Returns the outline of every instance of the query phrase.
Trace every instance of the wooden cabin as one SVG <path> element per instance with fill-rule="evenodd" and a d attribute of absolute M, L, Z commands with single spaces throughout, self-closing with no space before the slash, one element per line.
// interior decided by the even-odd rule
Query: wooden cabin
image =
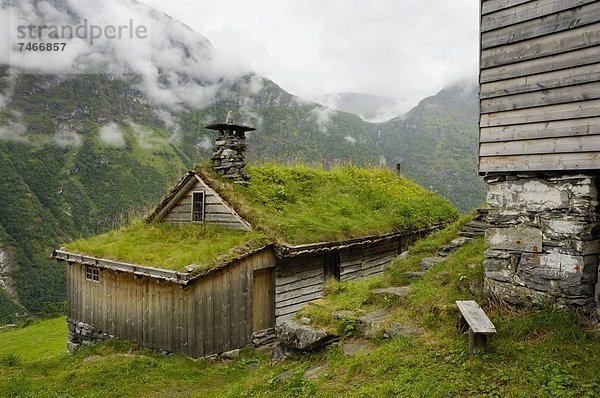
<path fill-rule="evenodd" d="M 553 302 L 590 309 L 600 302 L 600 287 L 597 283 L 600 251 L 598 196 L 600 161 L 600 0 L 482 0 L 480 27 L 480 112 L 479 171 L 488 184 L 489 222 L 493 225 L 487 233 L 490 246 L 485 263 L 487 289 L 496 295 L 514 303 Z"/>
<path fill-rule="evenodd" d="M 315 242 L 285 243 L 282 239 L 260 238 L 260 244 L 244 241 L 232 250 L 218 255 L 207 265 L 188 265 L 175 270 L 156 264 L 145 264 L 144 253 L 134 262 L 94 255 L 75 246 L 55 251 L 53 257 L 67 263 L 69 336 L 71 348 L 115 337 L 133 340 L 144 346 L 200 357 L 242 347 L 252 340 L 253 334 L 276 326 L 289 319 L 304 305 L 323 296 L 324 283 L 329 279 L 345 281 L 381 274 L 396 256 L 414 240 L 456 217 L 456 212 L 446 201 L 405 179 L 400 180 L 391 171 L 351 171 L 361 178 L 372 172 L 389 179 L 394 184 L 400 184 L 399 193 L 411 189 L 416 196 L 390 201 L 393 206 L 428 202 L 437 213 L 428 213 L 414 216 L 423 218 L 423 227 L 406 230 L 390 230 L 385 233 L 367 234 L 324 242 L 315 234 Z M 147 218 L 147 226 L 173 224 L 167 228 L 191 228 L 216 226 L 221 233 L 244 237 L 262 233 L 258 219 L 238 204 L 227 200 L 225 196 L 237 198 L 252 191 L 252 186 L 235 186 L 212 177 L 205 171 L 190 171 Z M 116 235 L 107 234 L 97 245 L 110 244 Z M 357 179 L 357 184 L 369 186 L 368 182 Z M 273 176 L 273 181 L 279 181 L 281 176 Z M 299 183 L 305 183 L 304 179 L 294 178 Z M 311 170 L 306 176 L 318 173 Z M 199 247 L 212 242 L 201 242 Z"/>

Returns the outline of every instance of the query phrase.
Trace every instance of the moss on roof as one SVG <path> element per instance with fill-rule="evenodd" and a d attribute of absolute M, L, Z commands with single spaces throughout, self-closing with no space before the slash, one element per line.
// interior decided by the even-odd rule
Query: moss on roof
<path fill-rule="evenodd" d="M 284 166 L 270 163 L 257 166 L 247 166 L 251 179 L 247 185 L 232 184 L 203 169 L 197 169 L 198 174 L 254 226 L 255 230 L 250 232 L 235 231 L 208 225 L 188 225 L 176 226 L 158 223 L 149 224 L 139 221 L 125 227 L 92 238 L 79 240 L 65 246 L 66 250 L 96 257 L 179 271 L 192 264 L 196 266 L 196 272 L 211 268 L 250 250 L 261 247 L 271 242 L 294 244 L 340 241 L 367 236 L 416 230 L 457 219 L 458 213 L 448 201 L 405 178 L 399 179 L 390 170 L 366 169 L 350 166 L 326 170 L 297 166 Z"/>
<path fill-rule="evenodd" d="M 140 220 L 134 222 L 130 225 L 87 239 L 80 239 L 64 246 L 66 250 L 95 257 L 176 271 L 184 271 L 187 265 L 194 265 L 196 273 L 233 258 L 243 253 L 262 246 L 268 242 L 262 233 L 255 231 L 248 232 L 228 230 L 215 226 L 198 224 L 177 226 L 157 223 L 149 224 Z"/>
<path fill-rule="evenodd" d="M 399 179 L 391 170 L 348 166 L 327 170 L 298 166 L 285 166 L 269 163 L 258 166 L 248 166 L 247 171 L 251 178 L 247 185 L 228 184 L 200 168 L 196 171 L 206 180 L 253 225 L 261 227 L 267 234 L 282 242 L 296 244 L 343 240 L 371 235 L 414 230 L 453 220 L 458 217 L 458 212 L 448 201 L 405 178 Z"/>

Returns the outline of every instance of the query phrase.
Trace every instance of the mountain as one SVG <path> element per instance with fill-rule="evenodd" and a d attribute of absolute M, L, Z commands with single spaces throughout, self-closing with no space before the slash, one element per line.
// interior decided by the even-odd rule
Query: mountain
<path fill-rule="evenodd" d="M 402 171 L 418 183 L 451 200 L 461 211 L 467 211 L 483 203 L 485 198 L 485 185 L 477 172 L 478 130 L 478 87 L 475 81 L 460 81 L 446 87 L 434 96 L 423 99 L 419 104 L 405 115 L 378 125 L 376 143 L 383 151 L 390 167 L 400 158 Z"/>
<path fill-rule="evenodd" d="M 341 93 L 329 93 L 317 99 L 317 102 L 325 106 L 341 111 L 355 114 L 359 116 L 365 121 L 376 122 L 390 119 L 389 115 L 397 116 L 397 109 L 400 105 L 400 101 L 393 98 L 371 94 L 347 92 Z"/>
<path fill-rule="evenodd" d="M 48 257 L 52 249 L 72 239 L 105 231 L 145 212 L 161 198 L 186 169 L 210 157 L 213 134 L 203 128 L 208 123 L 223 120 L 228 110 L 235 110 L 236 122 L 254 125 L 258 130 L 249 135 L 248 161 L 272 160 L 283 163 L 307 163 L 328 166 L 350 162 L 357 165 L 381 164 L 382 158 L 393 168 L 396 156 L 403 156 L 405 175 L 447 197 L 465 212 L 483 199 L 483 190 L 476 177 L 476 121 L 474 96 L 462 86 L 452 86 L 425 100 L 404 117 L 381 124 L 367 123 L 356 115 L 331 109 L 287 93 L 273 82 L 221 57 L 206 39 L 173 19 L 138 2 L 54 0 L 7 6 L 4 2 L 0 11 L 18 13 L 22 19 L 34 21 L 45 15 L 57 24 L 78 23 L 82 17 L 96 18 L 97 24 L 131 14 L 152 28 L 151 52 L 138 52 L 131 43 L 114 41 L 98 46 L 83 44 L 62 57 L 62 73 L 56 73 L 53 62 L 26 62 L 20 58 L 0 59 L 0 121 L 0 281 L 13 287 L 0 292 L 0 323 L 10 320 L 15 312 L 23 312 L 16 299 L 31 312 L 52 312 L 65 296 L 64 270 Z"/>

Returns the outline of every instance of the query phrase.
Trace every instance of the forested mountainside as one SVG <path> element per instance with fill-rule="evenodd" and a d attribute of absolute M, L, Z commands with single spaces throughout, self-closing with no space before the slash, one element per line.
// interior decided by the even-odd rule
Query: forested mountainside
<path fill-rule="evenodd" d="M 185 170 L 210 157 L 213 135 L 203 127 L 207 123 L 224 120 L 227 111 L 234 110 L 236 122 L 250 124 L 258 128 L 249 137 L 248 161 L 253 162 L 271 161 L 286 163 L 374 165 L 384 163 L 393 168 L 397 156 L 402 156 L 405 175 L 448 198 L 464 212 L 483 200 L 481 185 L 476 184 L 476 118 L 473 111 L 477 100 L 472 94 L 464 96 L 462 86 L 449 87 L 436 96 L 424 100 L 405 117 L 380 124 L 366 123 L 356 115 L 336 111 L 294 96 L 270 81 L 247 71 L 219 75 L 212 60 L 214 50 L 207 40 L 171 18 L 152 10 L 153 30 L 165 27 L 169 40 L 155 54 L 176 48 L 181 62 L 154 60 L 158 74 L 151 80 L 146 76 L 131 74 L 45 74 L 16 68 L 0 67 L 0 252 L 12 254 L 0 257 L 0 278 L 10 276 L 20 302 L 31 312 L 39 312 L 49 303 L 64 301 L 65 290 L 64 270 L 49 258 L 50 252 L 62 242 L 104 231 L 133 215 L 141 215 L 160 199 Z M 17 306 L 7 305 L 8 295 L 4 291 L 0 297 L 0 322 L 8 320 Z M 70 9 L 66 2 L 50 1 L 69 18 L 81 11 Z M 112 52 L 106 55 L 114 65 L 125 62 Z M 134 5 L 144 11 L 147 7 L 137 1 Z"/>

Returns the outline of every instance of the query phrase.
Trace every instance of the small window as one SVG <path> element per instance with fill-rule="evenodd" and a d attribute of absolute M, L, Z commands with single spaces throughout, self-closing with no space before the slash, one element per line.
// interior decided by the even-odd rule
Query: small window
<path fill-rule="evenodd" d="M 204 215 L 205 193 L 202 191 L 192 192 L 192 222 L 204 222 Z"/>
<path fill-rule="evenodd" d="M 86 267 L 86 280 L 97 282 L 99 282 L 99 269 L 97 268 L 90 267 Z"/>

